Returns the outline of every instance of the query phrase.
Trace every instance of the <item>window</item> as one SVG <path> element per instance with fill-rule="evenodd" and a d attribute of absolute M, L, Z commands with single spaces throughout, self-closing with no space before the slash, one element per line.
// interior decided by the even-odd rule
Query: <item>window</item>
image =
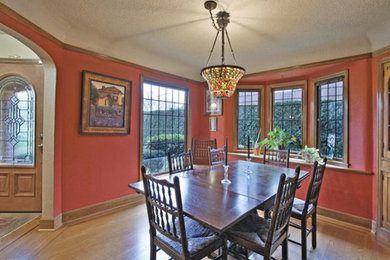
<path fill-rule="evenodd" d="M 187 108 L 187 90 L 183 89 L 175 88 L 157 83 L 145 81 L 143 84 L 143 145 L 142 154 L 143 162 L 149 173 L 163 172 L 168 171 L 167 153 L 178 154 L 184 152 L 186 148 Z"/>
<path fill-rule="evenodd" d="M 35 164 L 35 89 L 27 81 L 20 77 L 16 76 L 8 76 L 0 81 L 0 165 L 16 165 L 31 166 Z"/>
<path fill-rule="evenodd" d="M 271 107 L 272 119 L 272 129 L 278 127 L 282 129 L 290 135 L 296 137 L 296 144 L 289 147 L 287 147 L 293 150 L 298 150 L 299 146 L 305 145 L 305 131 L 306 121 L 304 118 L 306 114 L 305 109 L 306 105 L 304 102 L 306 87 L 306 82 L 293 82 L 291 83 L 286 83 L 275 85 L 271 85 L 272 97 Z"/>
<path fill-rule="evenodd" d="M 346 73 L 342 73 L 339 75 L 334 75 L 324 79 L 316 80 L 315 84 L 317 99 L 317 146 L 320 151 L 320 155 L 325 156 L 332 160 L 346 161 L 346 153 L 347 149 L 346 138 L 347 105 L 346 100 Z"/>
<path fill-rule="evenodd" d="M 237 106 L 237 148 L 242 149 L 247 148 L 248 136 L 250 137 L 251 141 L 251 148 L 253 148 L 254 144 L 257 139 L 260 127 L 261 103 L 261 89 L 238 89 L 237 92 L 237 98 L 236 102 Z"/>

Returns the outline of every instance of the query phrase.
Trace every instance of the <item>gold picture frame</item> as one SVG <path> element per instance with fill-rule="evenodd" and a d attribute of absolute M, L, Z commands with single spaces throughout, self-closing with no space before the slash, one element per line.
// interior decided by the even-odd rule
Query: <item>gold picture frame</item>
<path fill-rule="evenodd" d="M 118 78 L 83 70 L 82 75 L 83 80 L 82 85 L 82 97 L 81 120 L 81 134 L 129 134 L 130 132 L 132 82 L 128 80 Z"/>

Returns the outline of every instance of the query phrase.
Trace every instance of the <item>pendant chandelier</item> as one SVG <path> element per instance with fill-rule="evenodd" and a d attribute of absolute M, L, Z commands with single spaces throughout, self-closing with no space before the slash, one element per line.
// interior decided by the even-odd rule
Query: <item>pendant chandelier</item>
<path fill-rule="evenodd" d="M 206 1 L 204 4 L 205 8 L 209 11 L 213 26 L 217 31 L 208 59 L 206 67 L 201 70 L 201 74 L 203 78 L 207 81 L 210 91 L 214 97 L 224 99 L 228 98 L 233 95 L 236 88 L 238 82 L 242 77 L 245 73 L 245 69 L 237 65 L 235 57 L 226 27 L 230 21 L 229 18 L 230 14 L 224 11 L 221 11 L 216 14 L 216 23 L 211 11 L 217 7 L 217 3 L 214 1 Z M 220 33 L 222 34 L 222 44 L 221 65 L 208 66 L 217 40 Z M 224 65 L 225 59 L 225 34 L 228 41 L 231 53 L 235 63 L 235 65 Z"/>

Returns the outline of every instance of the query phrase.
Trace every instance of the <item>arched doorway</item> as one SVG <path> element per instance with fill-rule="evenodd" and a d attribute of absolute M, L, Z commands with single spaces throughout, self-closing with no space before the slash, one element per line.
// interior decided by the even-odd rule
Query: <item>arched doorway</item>
<path fill-rule="evenodd" d="M 55 117 L 55 103 L 56 81 L 56 68 L 54 62 L 47 52 L 26 37 L 0 23 L 0 30 L 12 36 L 35 52 L 39 57 L 42 62 L 44 72 L 43 81 L 44 88 L 43 99 L 43 131 L 42 129 L 43 137 L 43 142 L 44 148 L 42 154 L 42 212 L 41 223 L 45 223 L 44 229 L 55 229 L 57 225 L 61 225 L 61 220 L 55 222 L 54 219 L 54 145 Z"/>
<path fill-rule="evenodd" d="M 1 64 L 0 75 L 0 144 L 0 200 L 1 210 L 5 212 L 41 212 L 42 208 L 42 198 L 41 194 L 42 190 L 42 152 L 40 148 L 40 132 L 42 134 L 43 104 L 40 100 L 44 91 L 41 83 L 34 86 L 27 79 L 20 75 L 13 74 L 5 76 L 1 75 L 7 65 Z M 38 74 L 38 79 L 42 76 Z"/>

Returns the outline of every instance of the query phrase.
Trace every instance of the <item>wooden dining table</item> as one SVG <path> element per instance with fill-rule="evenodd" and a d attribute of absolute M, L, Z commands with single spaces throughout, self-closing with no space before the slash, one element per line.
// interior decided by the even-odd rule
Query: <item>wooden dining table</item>
<path fill-rule="evenodd" d="M 219 233 L 222 233 L 251 213 L 257 208 L 272 204 L 278 187 L 279 179 L 282 173 L 285 173 L 287 177 L 292 177 L 296 170 L 287 168 L 246 161 L 238 160 L 229 162 L 228 177 L 231 182 L 230 184 L 222 184 L 221 181 L 224 177 L 224 169 L 223 165 L 218 165 L 207 167 L 196 167 L 192 170 L 171 174 L 158 175 L 158 178 L 166 179 L 172 182 L 175 175 L 179 177 L 183 208 L 184 213 L 188 216 L 198 221 L 202 224 Z M 128 186 L 140 193 L 144 193 L 144 189 L 142 181 L 133 183 Z M 301 171 L 299 177 L 299 183 L 310 174 L 306 171 Z"/>

